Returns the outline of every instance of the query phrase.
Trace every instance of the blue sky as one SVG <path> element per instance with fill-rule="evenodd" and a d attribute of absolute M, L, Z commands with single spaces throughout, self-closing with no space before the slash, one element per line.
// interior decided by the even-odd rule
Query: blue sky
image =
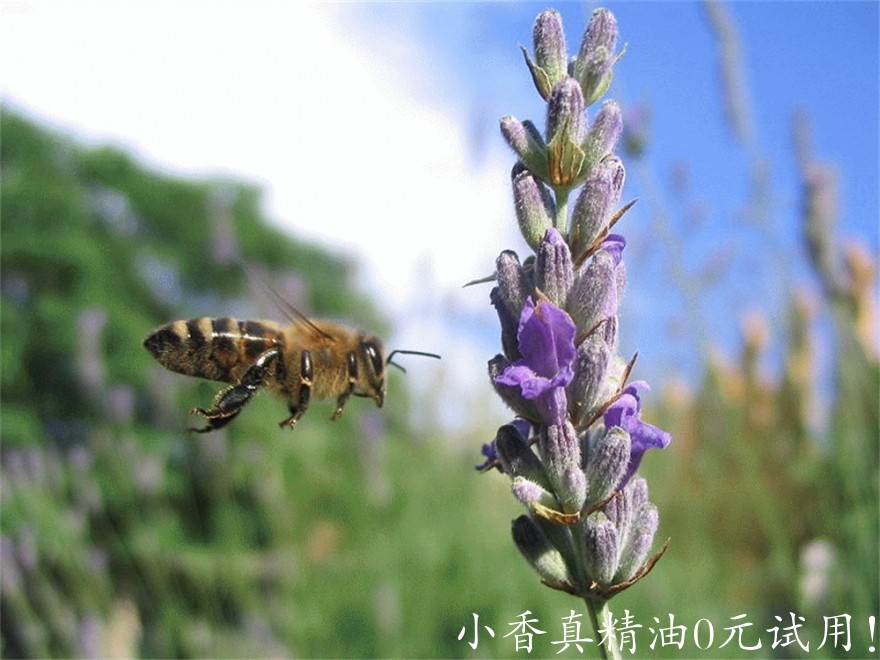
<path fill-rule="evenodd" d="M 878 4 L 873 2 L 739 2 L 726 5 L 738 38 L 751 139 L 745 144 L 735 139 L 726 116 L 719 73 L 718 45 L 701 4 L 688 2 L 610 2 L 628 47 L 608 95 L 628 105 L 645 104 L 650 108 L 650 146 L 644 163 L 628 178 L 627 197 L 640 197 L 640 202 L 618 228 L 631 238 L 629 313 L 644 330 L 629 330 L 632 350 L 659 349 L 664 370 L 681 366 L 691 374 L 704 352 L 693 344 L 693 330 L 672 348 L 662 330 L 689 324 L 688 302 L 667 291 L 668 255 L 657 255 L 667 245 L 657 239 L 653 213 L 663 208 L 672 238 L 680 243 L 684 271 L 695 274 L 717 257 L 726 260 L 729 268 L 716 286 L 702 292 L 699 302 L 713 340 L 730 353 L 737 344 L 741 317 L 752 310 L 764 312 L 772 328 L 782 328 L 781 309 L 792 284 L 815 290 L 815 282 L 806 265 L 800 225 L 800 183 L 792 140 L 793 114 L 803 110 L 811 126 L 814 158 L 834 164 L 840 178 L 840 238 L 861 240 L 876 256 L 878 242 Z M 507 113 L 539 119 L 542 108 L 524 70 L 516 43 L 530 45 L 532 20 L 544 3 L 426 4 L 415 19 L 406 14 L 402 24 L 422 34 L 452 80 L 435 94 L 457 96 L 482 150 L 497 142 L 496 117 Z M 748 222 L 751 190 L 749 172 L 756 157 L 766 168 L 769 206 L 756 222 Z M 567 29 L 569 50 L 573 52 L 595 3 L 563 3 L 558 6 Z M 399 9 L 385 5 L 364 5 L 362 14 L 391 30 L 401 26 Z M 672 191 L 672 173 L 688 172 L 688 190 L 681 196 Z M 703 219 L 698 228 L 685 228 L 695 208 Z M 672 323 L 665 315 L 677 309 Z"/>
<path fill-rule="evenodd" d="M 801 186 L 793 144 L 793 115 L 801 110 L 810 121 L 813 156 L 836 167 L 840 189 L 839 237 L 860 241 L 876 256 L 878 243 L 878 4 L 871 2 L 742 2 L 725 5 L 738 38 L 745 109 L 752 136 L 745 142 L 735 139 L 726 115 L 719 71 L 718 45 L 701 3 L 611 2 L 627 49 L 608 95 L 628 105 L 646 104 L 650 115 L 650 146 L 644 162 L 630 170 L 626 198 L 639 197 L 641 201 L 618 227 L 629 239 L 630 294 L 624 308 L 625 345 L 642 352 L 642 368 L 656 378 L 680 370 L 693 378 L 711 343 L 730 355 L 738 345 L 742 320 L 753 311 L 764 314 L 774 340 L 784 332 L 784 307 L 794 286 L 816 293 L 816 282 L 807 266 L 801 230 Z M 529 45 L 531 20 L 543 3 L 427 5 L 415 24 L 455 80 L 438 93 L 459 95 L 482 149 L 497 141 L 496 121 L 502 113 L 539 119 L 542 108 L 529 83 L 514 42 Z M 715 270 L 717 277 L 687 299 L 670 280 L 670 240 L 678 244 L 682 270 L 699 283 L 699 272 Z M 568 30 L 569 50 L 574 51 L 594 3 L 563 3 L 558 6 Z M 750 172 L 757 162 L 765 169 L 766 202 L 755 218 Z M 393 25 L 396 9 L 367 4 L 364 14 Z M 687 190 L 676 193 L 673 175 L 687 172 Z M 658 238 L 657 213 L 664 215 L 666 240 Z M 775 367 L 772 350 L 766 365 L 771 374 Z"/>
<path fill-rule="evenodd" d="M 362 268 L 362 286 L 381 300 L 398 327 L 391 345 L 438 351 L 446 358 L 442 367 L 426 366 L 426 382 L 443 376 L 468 383 L 450 399 L 483 397 L 485 360 L 497 349 L 497 332 L 486 289 L 460 289 L 462 283 L 491 271 L 495 255 L 505 248 L 524 249 L 515 232 L 507 178 L 512 159 L 497 130 L 498 117 L 505 114 L 541 121 L 543 110 L 516 45 L 530 45 L 533 17 L 548 4 L 524 3 L 215 3 L 3 2 L 0 44 L 3 101 L 89 143 L 109 142 L 130 150 L 148 164 L 185 176 L 235 175 L 264 186 L 267 214 L 281 226 L 355 256 Z M 737 2 L 726 5 L 737 34 L 754 137 L 747 146 L 734 140 L 724 115 L 715 41 L 701 4 L 689 2 L 610 2 L 628 47 L 608 94 L 626 106 L 642 103 L 650 107 L 650 143 L 642 161 L 629 161 L 625 197 L 640 200 L 617 228 L 627 236 L 628 291 L 622 312 L 623 353 L 640 352 L 639 375 L 658 383 L 678 372 L 693 380 L 710 345 L 735 353 L 742 316 L 757 309 L 779 330 L 790 282 L 816 292 L 799 233 L 800 189 L 791 136 L 793 111 L 803 108 L 811 122 L 814 157 L 836 166 L 840 187 L 839 236 L 863 242 L 876 257 L 878 250 L 878 3 L 874 2 Z M 750 166 L 757 160 L 766 165 L 767 202 L 759 219 L 750 221 Z M 560 3 L 571 52 L 595 3 Z M 716 278 L 687 299 L 669 275 L 675 267 L 692 277 L 714 267 Z"/>

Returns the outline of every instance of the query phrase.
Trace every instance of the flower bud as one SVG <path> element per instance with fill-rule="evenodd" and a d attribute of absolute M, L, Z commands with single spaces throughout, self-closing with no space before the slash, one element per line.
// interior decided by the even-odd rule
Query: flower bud
<path fill-rule="evenodd" d="M 533 144 L 534 138 L 527 129 L 525 124 L 514 117 L 509 115 L 505 115 L 500 120 L 500 126 L 503 136 L 513 150 L 521 157 L 535 147 Z"/>
<path fill-rule="evenodd" d="M 586 118 L 582 91 L 576 81 L 567 77 L 555 85 L 548 102 L 547 119 L 547 166 L 550 185 L 557 188 L 571 188 L 578 184 L 583 177 L 585 154 L 582 145 L 586 134 L 585 125 Z"/>
<path fill-rule="evenodd" d="M 581 461 L 581 443 L 573 426 L 567 419 L 561 423 L 541 427 L 539 437 L 539 444 L 541 455 L 551 483 L 558 492 L 563 481 L 565 471 L 572 468 L 579 469 Z"/>
<path fill-rule="evenodd" d="M 614 54 L 618 33 L 618 28 L 614 15 L 606 9 L 601 8 L 594 11 L 586 30 L 572 68 L 572 75 L 581 85 L 586 104 L 591 105 L 604 94 L 611 82 L 613 65 L 620 56 Z"/>
<path fill-rule="evenodd" d="M 608 346 L 611 353 L 615 355 L 618 345 L 618 327 L 619 323 L 616 315 L 605 320 L 599 329 L 599 333 Z M 620 382 L 620 376 L 626 364 L 618 355 L 618 361 L 621 367 L 620 371 L 613 374 L 613 376 L 617 381 L 600 396 L 603 401 L 607 401 L 613 391 L 619 390 Z M 613 360 L 606 375 L 610 377 L 606 379 L 606 385 L 610 382 L 615 361 Z M 618 299 L 620 296 L 620 288 L 618 285 Z"/>
<path fill-rule="evenodd" d="M 526 167 L 537 176 L 546 181 L 549 175 L 548 166 L 548 148 L 534 125 L 529 121 L 520 122 L 511 116 L 504 116 L 500 122 L 502 135 Z"/>
<path fill-rule="evenodd" d="M 517 163 L 513 168 L 512 177 L 515 209 L 521 233 L 525 241 L 533 250 L 537 251 L 547 231 L 552 225 L 552 218 L 555 214 L 555 204 L 546 186 L 521 164 Z"/>
<path fill-rule="evenodd" d="M 649 495 L 647 482 L 643 477 L 638 477 L 631 481 L 626 490 L 628 499 L 635 510 L 640 510 L 646 506 L 649 502 Z"/>
<path fill-rule="evenodd" d="M 627 544 L 621 553 L 619 565 L 614 578 L 616 582 L 622 582 L 632 578 L 645 562 L 652 546 L 659 523 L 659 514 L 654 504 L 648 504 L 643 508 Z"/>
<path fill-rule="evenodd" d="M 540 13 L 536 19 L 533 30 L 533 38 L 535 57 L 534 62 L 529 56 L 528 52 L 522 47 L 522 51 L 536 87 L 544 100 L 549 98 L 553 86 L 567 74 L 568 58 L 561 18 L 556 10 L 548 9 Z"/>
<path fill-rule="evenodd" d="M 573 281 L 573 268 L 570 250 L 562 236 L 555 228 L 547 229 L 544 239 L 538 248 L 535 273 L 536 285 L 539 290 L 546 295 L 553 304 L 560 308 L 564 306 Z"/>
<path fill-rule="evenodd" d="M 585 537 L 585 567 L 589 579 L 593 580 L 603 586 L 607 586 L 611 584 L 617 568 L 618 560 L 618 541 L 617 532 L 613 524 L 607 520 L 596 520 L 588 519 Z"/>
<path fill-rule="evenodd" d="M 592 449 L 584 470 L 587 480 L 587 502 L 591 504 L 600 502 L 612 494 L 626 471 L 630 460 L 631 441 L 629 433 L 617 427 L 608 429 Z"/>
<path fill-rule="evenodd" d="M 590 247 L 607 228 L 607 224 L 612 213 L 619 202 L 625 179 L 625 172 L 622 162 L 617 156 L 612 155 L 601 161 L 590 171 L 576 200 L 572 213 L 572 224 L 570 244 L 573 255 L 577 258 L 585 250 Z"/>
<path fill-rule="evenodd" d="M 583 142 L 587 134 L 585 126 L 586 117 L 582 91 L 580 87 L 573 78 L 566 77 L 554 86 L 548 103 L 547 110 L 546 141 L 549 143 L 564 131 L 566 138 L 579 145 Z"/>
<path fill-rule="evenodd" d="M 616 277 L 615 278 L 618 304 L 623 297 L 625 292 L 627 280 L 626 276 L 627 272 L 625 263 L 622 260 L 617 266 L 615 273 Z"/>
<path fill-rule="evenodd" d="M 578 346 L 574 364 L 574 376 L 567 390 L 569 405 L 569 410 L 574 420 L 587 421 L 604 401 L 602 384 L 605 380 L 606 374 L 611 357 L 611 351 L 609 345 L 598 332 L 588 337 Z"/>
<path fill-rule="evenodd" d="M 616 316 L 618 303 L 617 270 L 611 255 L 604 251 L 599 251 L 593 257 L 588 265 L 581 267 L 570 290 L 566 308 L 578 328 L 591 330 L 602 321 Z"/>
<path fill-rule="evenodd" d="M 555 548 L 542 530 L 530 516 L 522 515 L 513 521 L 512 528 L 513 540 L 522 554 L 545 581 L 552 585 L 569 585 L 573 582 L 565 561 L 560 551 Z"/>
<path fill-rule="evenodd" d="M 620 538 L 628 542 L 635 530 L 636 522 L 640 516 L 643 509 L 649 504 L 648 499 L 647 482 L 641 477 L 634 477 L 622 490 L 622 494 L 608 502 L 604 509 L 604 513 L 614 524 Z"/>
<path fill-rule="evenodd" d="M 620 107 L 616 101 L 608 100 L 603 103 L 599 112 L 591 124 L 583 144 L 583 148 L 587 155 L 588 163 L 598 163 L 612 153 L 618 142 L 623 130 L 623 121 Z"/>
<path fill-rule="evenodd" d="M 509 360 L 516 360 L 520 357 L 516 335 L 518 327 L 518 322 L 504 301 L 497 285 L 490 291 L 490 301 L 496 310 L 501 328 L 501 340 L 503 349 Z"/>
<path fill-rule="evenodd" d="M 557 495 L 562 506 L 562 510 L 566 513 L 575 513 L 580 512 L 583 507 L 586 498 L 587 488 L 586 478 L 583 471 L 578 468 L 570 468 L 564 471 Z"/>
<path fill-rule="evenodd" d="M 504 250 L 496 260 L 496 277 L 500 299 L 503 303 L 512 317 L 516 319 L 517 325 L 526 299 L 531 295 L 533 284 L 523 268 L 516 253 L 510 250 Z"/>
<path fill-rule="evenodd" d="M 560 15 L 555 9 L 549 9 L 541 12 L 536 19 L 533 30 L 533 39 L 536 63 L 547 73 L 550 85 L 543 97 L 547 99 L 553 86 L 567 75 L 568 55 L 564 32 Z"/>
<path fill-rule="evenodd" d="M 546 489 L 540 485 L 519 475 L 513 479 L 511 487 L 514 496 L 525 506 L 531 510 L 535 509 L 536 505 L 540 505 L 547 508 L 557 510 L 560 505 L 556 497 Z"/>
<path fill-rule="evenodd" d="M 545 424 L 552 425 L 561 423 L 566 417 L 568 408 L 567 396 L 565 391 L 565 387 L 568 383 L 567 379 L 564 385 L 548 387 L 537 395 L 534 400 L 540 416 L 541 421 Z M 568 370 L 569 378 L 572 372 L 569 366 Z"/>

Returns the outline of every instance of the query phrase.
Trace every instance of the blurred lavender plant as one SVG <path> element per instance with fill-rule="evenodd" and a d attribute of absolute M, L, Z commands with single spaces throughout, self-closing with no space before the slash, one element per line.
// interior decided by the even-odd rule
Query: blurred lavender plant
<path fill-rule="evenodd" d="M 609 598 L 646 576 L 666 548 L 649 556 L 658 523 L 657 509 L 648 501 L 647 481 L 635 475 L 646 449 L 667 447 L 672 436 L 640 419 L 640 392 L 649 389 L 644 381 L 627 382 L 633 363 L 618 356 L 618 305 L 625 286 L 624 238 L 609 231 L 632 203 L 617 210 L 625 178 L 624 165 L 614 151 L 622 131 L 622 112 L 616 101 L 604 101 L 591 123 L 587 121 L 587 106 L 600 99 L 610 84 L 613 66 L 623 52 L 615 53 L 618 33 L 615 17 L 606 9 L 597 9 L 590 18 L 576 58 L 569 60 L 560 16 L 554 9 L 541 12 L 534 25 L 534 57 L 522 49 L 534 83 L 548 107 L 543 135 L 533 123 L 508 116 L 501 119 L 501 132 L 519 159 L 512 172 L 514 204 L 521 234 L 535 253 L 521 262 L 517 254 L 506 250 L 497 258 L 491 300 L 499 315 L 503 352 L 489 361 L 489 374 L 496 391 L 516 415 L 483 450 L 486 460 L 478 469 L 496 468 L 511 477 L 513 494 L 529 511 L 513 522 L 513 540 L 547 585 L 585 599 L 597 631 Z M 614 640 L 609 638 L 602 653 L 618 654 Z M 569 214 L 569 194 L 581 187 Z"/>

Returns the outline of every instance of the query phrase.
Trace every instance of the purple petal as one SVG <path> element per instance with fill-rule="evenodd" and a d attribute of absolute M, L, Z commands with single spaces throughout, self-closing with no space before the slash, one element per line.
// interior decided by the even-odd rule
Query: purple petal
<path fill-rule="evenodd" d="M 565 241 L 561 233 L 554 227 L 550 227 L 546 232 L 543 241 L 551 245 L 558 246 L 565 244 Z"/>
<path fill-rule="evenodd" d="M 570 365 L 574 358 L 576 350 L 574 344 L 576 328 L 570 316 L 563 310 L 548 302 L 542 301 L 538 306 L 536 313 L 552 328 L 557 359 L 560 368 Z"/>
<path fill-rule="evenodd" d="M 530 297 L 524 305 L 520 319 L 518 338 L 520 351 L 523 356 L 523 362 L 531 367 L 535 373 L 550 378 L 559 368 L 552 329 L 537 314 L 537 310 Z"/>
<path fill-rule="evenodd" d="M 638 415 L 639 411 L 639 399 L 625 391 L 604 413 L 604 420 L 606 428 L 617 426 L 629 432 L 631 424 L 630 420 Z"/>
<path fill-rule="evenodd" d="M 509 386 L 519 386 L 522 397 L 534 401 L 543 420 L 549 424 L 558 423 L 566 416 L 567 402 L 564 388 L 570 383 L 573 377 L 572 363 L 575 355 L 574 338 L 576 328 L 570 317 L 565 312 L 546 300 L 539 301 L 537 305 L 529 297 L 523 306 L 518 333 L 518 348 L 522 358 L 509 365 L 494 378 L 496 383 Z"/>
<path fill-rule="evenodd" d="M 672 438 L 670 434 L 657 427 L 638 420 L 638 429 L 630 434 L 632 442 L 630 459 L 627 471 L 617 488 L 622 488 L 637 471 L 645 452 L 651 448 L 666 448 L 670 443 Z"/>
<path fill-rule="evenodd" d="M 571 319 L 565 311 L 546 301 L 540 301 L 526 319 L 525 307 L 521 320 L 519 340 L 521 352 L 526 359 L 531 361 L 537 372 L 549 378 L 574 359 L 575 352 L 574 339 L 576 329 Z"/>
<path fill-rule="evenodd" d="M 542 395 L 548 390 L 554 388 L 550 380 L 539 376 L 534 376 L 530 378 L 523 378 L 519 383 L 523 397 L 530 400 L 536 399 Z"/>
<path fill-rule="evenodd" d="M 531 432 L 531 423 L 524 419 L 519 417 L 518 417 L 510 422 L 510 425 L 514 427 L 519 433 L 524 440 L 528 440 Z"/>
<path fill-rule="evenodd" d="M 524 360 L 519 360 L 509 366 L 500 374 L 495 379 L 496 383 L 513 386 L 527 387 L 532 391 L 539 393 L 543 389 L 535 390 L 531 382 L 538 378 L 533 369 L 526 364 Z M 549 379 L 543 379 L 549 387 Z M 530 383 L 528 386 L 524 386 L 524 383 Z M 530 399 L 535 397 L 526 397 Z"/>
<path fill-rule="evenodd" d="M 536 307 L 531 299 L 527 299 L 522 310 L 518 335 L 519 348 L 523 358 L 518 364 L 527 365 L 538 375 L 550 379 L 573 360 L 575 352 L 573 341 L 576 329 L 569 316 L 562 310 L 548 302 L 540 301 Z"/>
<path fill-rule="evenodd" d="M 622 257 L 622 252 L 626 245 L 626 240 L 622 235 L 616 234 L 609 234 L 603 241 L 601 245 L 601 249 L 609 253 L 613 258 L 615 267 L 620 264 Z"/>
<path fill-rule="evenodd" d="M 644 381 L 635 381 L 626 387 L 620 397 L 609 407 L 604 416 L 606 428 L 617 426 L 630 433 L 631 443 L 630 458 L 626 473 L 617 488 L 622 488 L 637 470 L 644 454 L 649 448 L 666 448 L 670 443 L 672 438 L 670 434 L 655 426 L 642 421 L 639 416 L 641 405 L 637 390 L 650 388 Z"/>
<path fill-rule="evenodd" d="M 499 471 L 503 472 L 500 466 L 495 463 L 499 457 L 495 441 L 494 439 L 491 443 L 484 443 L 481 450 L 485 460 L 482 464 L 475 466 L 475 470 L 482 471 L 494 464 L 498 467 Z"/>

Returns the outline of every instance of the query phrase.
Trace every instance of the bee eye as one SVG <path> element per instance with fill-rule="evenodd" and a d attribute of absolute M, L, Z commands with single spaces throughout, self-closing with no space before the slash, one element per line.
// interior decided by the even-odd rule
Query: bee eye
<path fill-rule="evenodd" d="M 363 349 L 369 359 L 374 372 L 378 377 L 383 373 L 384 365 L 380 350 L 378 349 L 376 345 L 370 342 L 365 342 L 363 345 Z"/>

